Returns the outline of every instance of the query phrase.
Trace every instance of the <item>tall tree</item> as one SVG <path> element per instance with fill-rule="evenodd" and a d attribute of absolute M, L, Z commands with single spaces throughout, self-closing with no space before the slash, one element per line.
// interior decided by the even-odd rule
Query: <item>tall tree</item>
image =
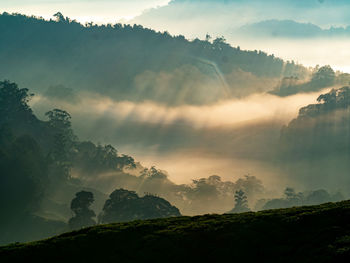
<path fill-rule="evenodd" d="M 71 201 L 71 210 L 73 211 L 74 215 L 69 221 L 69 225 L 71 229 L 79 229 L 85 227 L 91 226 L 96 224 L 96 221 L 92 218 L 97 217 L 95 213 L 90 207 L 94 201 L 94 197 L 92 192 L 83 191 L 76 193 L 76 194 L 75 198 Z"/>
<path fill-rule="evenodd" d="M 66 180 L 70 178 L 70 174 L 72 153 L 74 148 L 74 144 L 76 140 L 76 136 L 75 136 L 71 127 L 71 117 L 69 113 L 63 110 L 55 109 L 44 114 L 49 118 L 49 124 L 52 129 L 53 133 L 53 145 L 52 150 L 50 154 L 53 165 L 54 177 L 56 179 L 61 179 Z"/>
<path fill-rule="evenodd" d="M 228 213 L 238 213 L 247 212 L 251 210 L 248 207 L 248 203 L 247 196 L 246 196 L 244 191 L 240 190 L 236 191 L 234 196 L 235 200 L 235 207 Z"/>

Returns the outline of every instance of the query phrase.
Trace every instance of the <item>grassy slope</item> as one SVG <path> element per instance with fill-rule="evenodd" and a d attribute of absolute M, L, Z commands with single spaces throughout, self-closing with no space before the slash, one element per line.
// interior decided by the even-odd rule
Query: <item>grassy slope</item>
<path fill-rule="evenodd" d="M 13 262 L 20 260 L 47 262 L 162 262 L 217 262 L 241 260 L 245 262 L 257 261 L 262 262 L 350 262 L 350 201 L 331 203 L 318 206 L 273 210 L 254 213 L 247 213 L 235 215 L 211 215 L 151 220 L 98 226 L 64 234 L 47 240 L 23 244 L 16 244 L 0 248 L 0 262 Z"/>

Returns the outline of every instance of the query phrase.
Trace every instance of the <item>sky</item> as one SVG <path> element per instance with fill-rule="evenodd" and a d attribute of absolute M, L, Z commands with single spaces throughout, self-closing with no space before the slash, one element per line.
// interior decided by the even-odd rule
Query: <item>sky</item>
<path fill-rule="evenodd" d="M 14 12 L 32 15 L 41 16 L 45 18 L 52 18 L 53 14 L 59 11 L 64 14 L 64 15 L 83 23 L 88 22 L 102 23 L 115 22 L 122 20 L 128 20 L 141 14 L 144 10 L 167 4 L 170 0 L 0 0 L 0 13 L 5 11 L 10 13 Z"/>

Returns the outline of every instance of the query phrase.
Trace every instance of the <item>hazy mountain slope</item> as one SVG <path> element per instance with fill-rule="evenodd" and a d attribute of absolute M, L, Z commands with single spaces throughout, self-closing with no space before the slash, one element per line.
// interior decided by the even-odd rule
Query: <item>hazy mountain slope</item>
<path fill-rule="evenodd" d="M 282 76 L 298 75 L 303 77 L 307 70 L 302 66 L 285 62 L 271 55 L 256 51 L 245 51 L 229 46 L 222 38 L 212 42 L 198 40 L 188 41 L 183 36 L 173 37 L 166 33 L 158 33 L 140 26 L 118 25 L 97 26 L 93 25 L 86 27 L 58 15 L 59 22 L 49 21 L 17 15 L 2 14 L 0 18 L 0 32 L 2 36 L 0 44 L 0 79 L 12 79 L 36 92 L 45 93 L 50 86 L 59 87 L 56 89 L 70 89 L 98 93 L 119 100 L 143 101 L 150 100 L 168 104 L 203 104 L 229 98 L 247 95 L 259 90 L 269 90 L 274 81 Z M 246 80 L 237 86 L 235 81 L 241 75 Z"/>
<path fill-rule="evenodd" d="M 271 19 L 273 20 L 268 20 L 246 25 L 238 29 L 235 33 L 241 34 L 245 36 L 258 37 L 263 37 L 270 38 L 268 37 L 281 38 L 302 38 L 323 37 L 350 36 L 350 27 L 332 27 L 327 29 L 323 29 L 320 27 L 311 23 L 301 23 L 291 20 L 281 20 Z"/>
<path fill-rule="evenodd" d="M 178 262 L 184 259 L 189 262 L 219 262 L 239 260 L 250 262 L 257 260 L 261 262 L 348 262 L 350 256 L 349 249 L 350 223 L 348 219 L 350 215 L 350 201 L 336 203 L 330 203 L 318 206 L 284 209 L 234 215 L 209 215 L 197 217 L 185 217 L 144 221 L 135 221 L 130 223 L 106 225 L 99 226 L 65 234 L 48 240 L 25 244 L 18 244 L 0 248 L 0 258 L 2 262 L 13 262 L 17 260 L 24 260 L 59 262 L 65 261 L 74 262 L 78 261 L 91 262 L 101 261 L 106 262 Z"/>
<path fill-rule="evenodd" d="M 283 167 L 284 171 L 296 180 L 302 182 L 304 187 L 316 187 L 320 185 L 327 185 L 328 189 L 333 188 L 337 189 L 350 183 L 348 172 L 350 168 L 349 160 L 350 156 L 349 146 L 350 142 L 350 116 L 349 112 L 350 100 L 350 87 L 344 87 L 339 89 L 334 89 L 318 97 L 316 104 L 311 104 L 300 109 L 298 116 L 282 129 L 279 148 L 280 154 L 278 158 L 280 161 L 279 165 Z"/>
<path fill-rule="evenodd" d="M 219 34 L 225 33 L 234 28 L 247 24 L 255 23 L 265 20 L 277 19 L 281 20 L 290 19 L 298 21 L 309 22 L 322 26 L 350 24 L 350 18 L 349 14 L 350 6 L 348 1 L 344 0 L 340 1 L 332 0 L 312 0 L 304 1 L 282 0 L 284 1 L 274 0 L 263 1 L 257 0 L 222 0 L 218 1 L 212 0 L 173 0 L 168 5 L 148 10 L 134 20 L 138 23 L 142 23 L 153 28 L 160 29 L 165 27 L 172 32 L 176 33 L 181 29 L 189 35 L 204 34 L 207 32 Z M 188 27 L 184 27 L 185 23 Z"/>
<path fill-rule="evenodd" d="M 265 0 L 264 3 L 274 3 L 294 5 L 302 7 L 313 7 L 318 6 L 321 4 L 325 4 L 340 5 L 348 3 L 346 0 L 305 0 L 301 1 L 295 0 Z M 262 2 L 259 0 L 173 0 L 169 3 L 171 4 L 178 3 L 211 3 L 209 2 L 216 3 L 226 4 L 233 3 L 248 3 L 246 4 L 257 2 Z"/>

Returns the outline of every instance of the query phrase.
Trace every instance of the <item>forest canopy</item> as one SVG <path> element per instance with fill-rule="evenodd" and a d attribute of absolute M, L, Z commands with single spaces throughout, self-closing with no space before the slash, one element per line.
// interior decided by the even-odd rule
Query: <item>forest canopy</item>
<path fill-rule="evenodd" d="M 150 100 L 169 105 L 210 103 L 224 99 L 246 96 L 257 90 L 270 90 L 281 76 L 297 76 L 302 79 L 308 74 L 308 69 L 293 62 L 285 61 L 261 51 L 246 51 L 228 44 L 223 36 L 219 36 L 211 40 L 208 36 L 203 40 L 198 39 L 188 40 L 182 36 L 173 36 L 166 32 L 157 32 L 139 25 L 116 24 L 98 25 L 91 23 L 83 25 L 58 13 L 50 20 L 16 14 L 2 13 L 0 17 L 0 31 L 2 38 L 0 45 L 0 59 L 4 62 L 0 66 L 1 76 L 10 79 L 16 79 L 20 84 L 25 83 L 27 87 L 36 92 L 52 94 L 48 87 L 60 86 L 57 97 L 63 95 L 59 90 L 72 88 L 76 91 L 88 91 L 108 96 L 117 100 L 145 101 Z M 238 84 L 238 76 L 244 76 Z"/>

